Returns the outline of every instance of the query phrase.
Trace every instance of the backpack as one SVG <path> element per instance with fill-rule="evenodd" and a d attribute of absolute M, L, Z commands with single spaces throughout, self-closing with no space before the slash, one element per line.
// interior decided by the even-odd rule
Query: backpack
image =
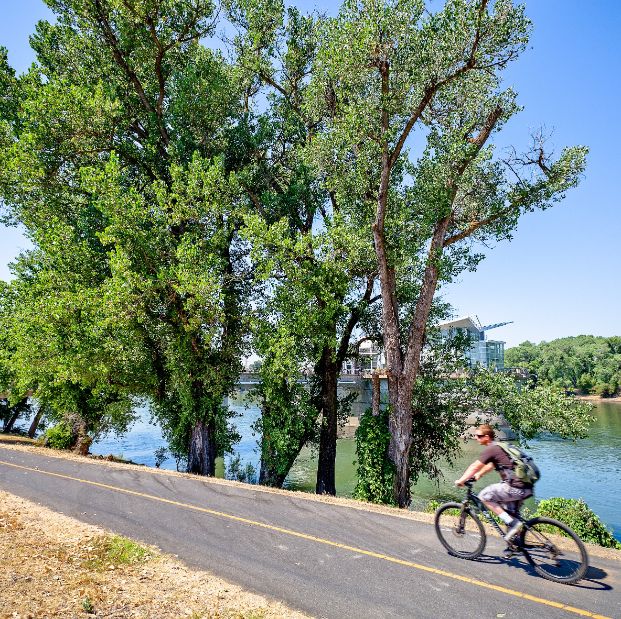
<path fill-rule="evenodd" d="M 540 479 L 541 475 L 540 471 L 538 467 L 531 456 L 515 445 L 507 444 L 498 442 L 497 444 L 511 459 L 514 465 L 513 470 L 510 475 L 513 479 L 516 479 L 524 483 L 534 485 Z"/>

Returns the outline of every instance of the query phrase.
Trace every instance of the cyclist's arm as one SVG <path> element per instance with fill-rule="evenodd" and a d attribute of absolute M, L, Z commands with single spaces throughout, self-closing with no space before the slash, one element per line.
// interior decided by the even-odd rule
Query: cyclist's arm
<path fill-rule="evenodd" d="M 493 462 L 488 462 L 487 464 L 483 465 L 483 466 L 479 471 L 474 474 L 475 479 L 477 480 L 489 472 L 495 469 L 495 466 Z"/>
<path fill-rule="evenodd" d="M 481 461 L 477 460 L 470 465 L 459 479 L 454 482 L 458 486 L 463 486 L 464 482 L 473 477 L 482 469 L 488 465 L 482 463 Z"/>

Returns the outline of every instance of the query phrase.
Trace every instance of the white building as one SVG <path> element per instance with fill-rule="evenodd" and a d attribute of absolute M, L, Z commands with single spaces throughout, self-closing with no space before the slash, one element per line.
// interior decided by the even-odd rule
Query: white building
<path fill-rule="evenodd" d="M 488 368 L 504 369 L 504 341 L 486 340 L 486 331 L 508 324 L 509 322 L 498 323 L 481 327 L 479 320 L 468 316 L 439 324 L 438 326 L 444 338 L 454 337 L 459 333 L 468 336 L 472 344 L 466 354 L 469 361 L 470 367 L 481 366 Z"/>

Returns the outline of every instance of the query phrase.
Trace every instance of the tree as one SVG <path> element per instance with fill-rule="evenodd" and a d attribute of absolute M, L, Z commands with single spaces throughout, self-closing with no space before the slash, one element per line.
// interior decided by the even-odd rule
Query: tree
<path fill-rule="evenodd" d="M 518 442 L 525 443 L 541 432 L 549 432 L 566 439 L 584 438 L 592 421 L 590 405 L 566 397 L 564 391 L 557 388 L 518 380 L 510 372 L 499 372 L 479 367 L 467 370 L 466 352 L 470 346 L 469 338 L 459 335 L 444 340 L 435 328 L 427 330 L 427 339 L 413 393 L 413 434 L 410 455 L 410 481 L 415 484 L 422 474 L 433 480 L 442 476 L 438 463 L 445 461 L 451 463 L 460 452 L 472 415 L 476 414 L 479 423 L 493 422 L 498 415 L 502 416 L 516 434 Z M 385 407 L 375 414 L 368 410 L 364 415 L 357 433 L 358 480 L 355 494 L 358 498 L 379 503 L 396 503 L 393 491 L 394 466 L 387 456 L 390 439 L 388 428 L 389 409 Z"/>
<path fill-rule="evenodd" d="M 413 408 L 414 387 L 418 376 L 430 309 L 439 282 L 475 265 L 481 257 L 473 252 L 472 242 L 509 239 L 522 213 L 547 208 L 578 182 L 587 152 L 584 148 L 565 149 L 557 160 L 550 160 L 538 138 L 527 153 L 495 160 L 489 140 L 518 110 L 513 91 L 501 89 L 501 72 L 526 47 L 530 26 L 522 7 L 503 0 L 491 4 L 486 1 L 449 0 L 435 13 L 420 0 L 362 1 L 347 0 L 335 19 L 328 19 L 322 31 L 311 87 L 311 106 L 322 107 L 328 98 L 335 112 L 314 139 L 317 156 L 336 195 L 355 185 L 367 194 L 366 209 L 373 209 L 372 235 L 377 258 L 382 299 L 382 317 L 389 390 L 390 458 L 395 467 L 394 495 L 399 507 L 408 505 L 414 416 L 422 413 Z M 413 254 L 418 257 L 422 283 L 418 299 L 404 312 L 399 300 L 397 275 Z M 418 139 L 426 145 L 418 158 L 410 152 Z"/>
<path fill-rule="evenodd" d="M 118 363 L 112 354 L 101 355 L 101 378 L 121 393 L 151 398 L 176 453 L 185 452 L 188 471 L 213 475 L 216 457 L 230 440 L 223 399 L 235 384 L 245 343 L 245 247 L 238 234 L 244 203 L 239 198 L 234 174 L 238 147 L 234 134 L 240 98 L 230 68 L 222 57 L 201 45 L 200 40 L 214 31 L 215 17 L 213 4 L 200 0 L 117 2 L 110 0 L 50 1 L 58 23 L 40 22 L 32 39 L 38 63 L 19 79 L 13 101 L 19 112 L 3 112 L 3 128 L 11 129 L 0 150 L 0 195 L 11 217 L 25 226 L 38 252 L 43 269 L 37 277 L 59 282 L 74 303 L 63 315 L 70 337 L 64 339 L 67 357 L 93 352 L 93 343 L 105 339 L 108 354 L 118 346 Z M 79 389 L 90 388 L 89 367 L 73 365 L 71 377 Z M 85 296 L 92 302 L 85 335 L 78 319 L 86 309 L 75 300 Z"/>
<path fill-rule="evenodd" d="M 66 426 L 69 439 L 68 447 L 80 453 L 87 453 L 92 440 L 110 431 L 124 432 L 134 418 L 132 393 L 120 388 L 112 382 L 112 377 L 126 367 L 141 368 L 141 362 L 136 350 L 123 355 L 123 344 L 128 342 L 122 333 L 109 329 L 101 318 L 97 293 L 83 284 L 89 278 L 86 270 L 60 273 L 49 268 L 39 251 L 35 250 L 20 257 L 15 266 L 16 277 L 5 289 L 4 299 L 11 299 L 10 313 L 4 315 L 3 330 L 6 345 L 1 348 L 8 353 L 7 363 L 12 375 L 12 389 L 19 393 L 31 393 L 38 405 L 35 421 L 39 421 L 42 414 Z M 34 434 L 37 425 L 33 422 L 29 433 Z"/>
<path fill-rule="evenodd" d="M 325 188 L 311 161 L 306 159 L 305 148 L 312 139 L 318 119 L 302 106 L 308 84 L 308 74 L 315 54 L 317 21 L 290 8 L 286 13 L 281 1 L 264 0 L 229 3 L 230 18 L 240 31 L 234 42 L 236 68 L 246 86 L 250 150 L 248 165 L 241 181 L 257 213 L 247 217 L 245 235 L 253 247 L 252 257 L 256 268 L 256 311 L 255 348 L 263 358 L 261 370 L 262 383 L 258 390 L 262 411 L 260 422 L 262 465 L 259 481 L 280 486 L 303 445 L 315 437 L 320 445 L 316 492 L 335 494 L 335 461 L 338 422 L 346 413 L 349 401 L 337 397 L 337 380 L 359 321 L 369 317 L 369 309 L 378 298 L 374 293 L 376 270 L 370 243 L 360 236 L 361 223 L 355 208 L 347 207 Z M 270 107 L 263 113 L 253 101 L 266 92 Z"/>

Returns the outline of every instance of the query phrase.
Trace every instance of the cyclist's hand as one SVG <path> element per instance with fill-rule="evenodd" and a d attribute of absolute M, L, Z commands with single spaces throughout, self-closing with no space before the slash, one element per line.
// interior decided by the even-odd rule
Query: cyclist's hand
<path fill-rule="evenodd" d="M 455 480 L 455 485 L 459 487 L 463 487 L 464 483 L 463 481 L 458 479 L 459 480 Z"/>

